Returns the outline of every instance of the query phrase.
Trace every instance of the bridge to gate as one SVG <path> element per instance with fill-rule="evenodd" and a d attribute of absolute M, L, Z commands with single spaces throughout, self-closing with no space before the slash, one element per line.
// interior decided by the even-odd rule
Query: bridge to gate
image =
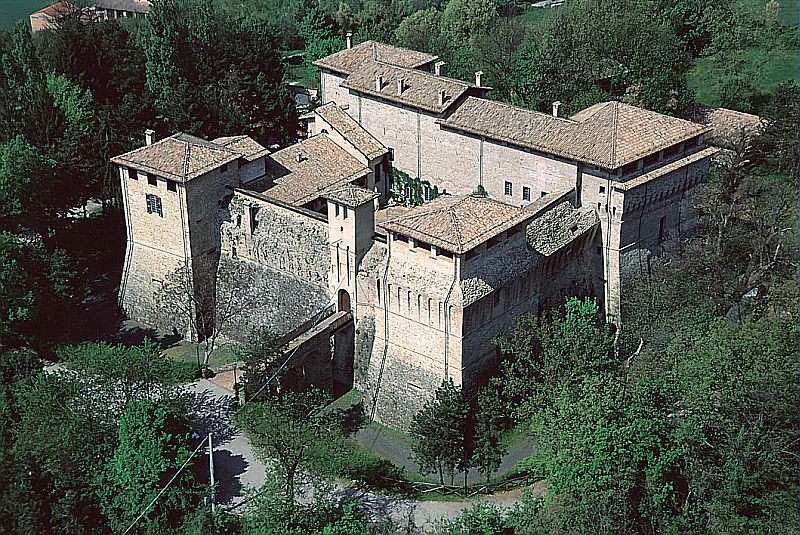
<path fill-rule="evenodd" d="M 329 315 L 315 324 L 308 323 L 290 333 L 288 341 L 284 338 L 286 356 L 295 353 L 287 368 L 285 381 L 306 386 L 313 385 L 329 392 L 338 398 L 353 387 L 354 372 L 355 332 L 352 312 L 340 310 Z"/>

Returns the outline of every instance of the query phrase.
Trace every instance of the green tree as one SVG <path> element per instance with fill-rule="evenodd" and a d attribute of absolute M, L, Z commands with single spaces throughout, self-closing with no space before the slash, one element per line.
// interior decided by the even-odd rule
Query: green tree
<path fill-rule="evenodd" d="M 190 456 L 189 445 L 189 426 L 183 416 L 172 413 L 155 402 L 137 400 L 128 404 L 119 422 L 119 443 L 107 465 L 103 484 L 101 488 L 102 510 L 109 520 L 112 530 L 119 532 L 125 531 Z M 188 510 L 197 491 L 190 468 L 185 469 L 178 480 L 172 484 L 140 522 L 144 525 L 175 529 L 180 526 L 184 514 Z"/>
<path fill-rule="evenodd" d="M 245 402 L 258 401 L 277 392 L 280 381 L 276 380 L 272 386 L 265 386 L 266 382 L 278 371 L 278 366 L 283 363 L 284 352 L 275 335 L 265 327 L 249 335 L 246 346 L 241 350 L 242 370 L 241 387 L 244 392 Z"/>
<path fill-rule="evenodd" d="M 315 7 L 309 10 L 298 25 L 297 29 L 298 33 L 305 43 L 304 61 L 308 67 L 311 63 L 323 57 L 344 49 L 345 43 L 343 38 L 334 34 L 333 26 L 331 22 L 319 8 Z"/>
<path fill-rule="evenodd" d="M 471 464 L 478 468 L 479 472 L 485 476 L 488 484 L 492 473 L 499 469 L 503 456 L 507 450 L 502 441 L 503 432 L 507 429 L 507 423 L 510 419 L 505 413 L 507 408 L 493 388 L 489 387 L 481 390 L 478 395 L 478 408 L 475 418 L 475 427 L 471 458 Z"/>
<path fill-rule="evenodd" d="M 296 135 L 297 118 L 293 100 L 284 85 L 285 70 L 273 37 L 265 23 L 232 17 L 212 5 L 188 0 L 164 0 L 154 5 L 148 16 L 148 30 L 144 38 L 147 88 L 154 98 L 156 110 L 164 120 L 164 127 L 173 130 L 186 130 L 205 137 L 240 134 L 248 134 L 264 145 L 293 141 Z"/>
<path fill-rule="evenodd" d="M 440 484 L 444 484 L 444 474 L 449 475 L 452 483 L 457 468 L 461 466 L 465 471 L 468 457 L 466 440 L 469 411 L 469 407 L 460 388 L 455 386 L 452 379 L 447 379 L 437 388 L 434 398 L 427 401 L 421 410 L 414 415 L 410 428 L 410 432 L 413 438 L 412 448 L 414 460 L 419 464 L 423 474 L 438 474 Z"/>
<path fill-rule="evenodd" d="M 441 12 L 433 8 L 417 11 L 402 20 L 394 33 L 397 44 L 410 49 L 426 52 L 432 52 L 440 32 L 439 28 L 441 17 Z"/>
<path fill-rule="evenodd" d="M 282 490 L 286 505 L 290 510 L 295 508 L 295 488 L 298 472 L 302 465 L 308 462 L 319 448 L 312 447 L 314 443 L 325 439 L 331 422 L 321 411 L 328 402 L 328 398 L 320 391 L 313 388 L 305 392 L 285 391 L 261 403 L 254 403 L 246 405 L 238 417 L 249 433 L 256 445 L 262 448 L 266 457 L 275 463 L 280 475 Z"/>

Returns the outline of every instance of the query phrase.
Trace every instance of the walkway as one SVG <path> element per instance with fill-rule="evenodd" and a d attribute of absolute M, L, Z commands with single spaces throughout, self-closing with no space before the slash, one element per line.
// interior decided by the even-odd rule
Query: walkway
<path fill-rule="evenodd" d="M 259 489 L 265 481 L 266 468 L 247 438 L 230 424 L 228 406 L 234 398 L 229 391 L 204 378 L 186 386 L 195 398 L 193 415 L 199 422 L 197 432 L 202 433 L 214 432 L 215 451 L 214 455 L 215 473 L 218 484 L 217 501 L 228 509 L 235 509 L 244 503 L 247 489 Z M 485 501 L 508 507 L 519 501 L 521 494 L 519 489 L 490 496 L 462 501 L 421 501 L 381 495 L 334 483 L 331 498 L 336 501 L 348 496 L 358 498 L 364 505 L 365 511 L 370 521 L 377 523 L 390 519 L 404 533 L 423 533 L 432 528 L 434 520 L 441 518 L 455 518 L 464 509 L 479 501 Z"/>

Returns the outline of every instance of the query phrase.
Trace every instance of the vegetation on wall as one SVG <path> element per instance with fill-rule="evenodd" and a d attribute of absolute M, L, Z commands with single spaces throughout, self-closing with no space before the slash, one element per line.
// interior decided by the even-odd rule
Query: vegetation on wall
<path fill-rule="evenodd" d="M 446 194 L 445 190 L 439 193 L 438 186 L 432 185 L 429 181 L 414 177 L 412 177 L 406 173 L 397 169 L 392 169 L 392 182 L 391 197 L 396 203 L 408 206 L 417 206 L 434 199 L 442 194 Z"/>

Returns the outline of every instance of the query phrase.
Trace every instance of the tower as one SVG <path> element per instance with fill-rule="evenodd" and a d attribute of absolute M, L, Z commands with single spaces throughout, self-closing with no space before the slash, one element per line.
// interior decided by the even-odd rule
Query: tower
<path fill-rule="evenodd" d="M 325 194 L 327 203 L 331 268 L 328 279 L 329 290 L 336 300 L 337 310 L 348 311 L 355 308 L 358 301 L 356 278 L 358 267 L 365 254 L 372 244 L 374 233 L 374 201 L 380 194 L 349 184 Z"/>

